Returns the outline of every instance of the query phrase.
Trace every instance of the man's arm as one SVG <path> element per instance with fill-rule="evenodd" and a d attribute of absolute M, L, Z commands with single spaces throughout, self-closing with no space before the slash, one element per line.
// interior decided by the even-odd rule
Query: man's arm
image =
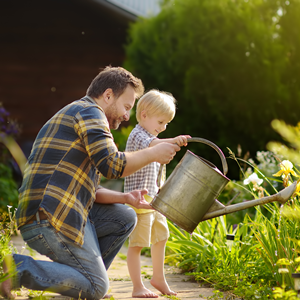
<path fill-rule="evenodd" d="M 154 146 L 134 152 L 124 152 L 126 157 L 127 162 L 123 173 L 121 177 L 125 177 L 132 174 L 150 163 L 154 162 L 158 162 L 162 164 L 168 164 L 172 160 L 176 153 L 181 148 L 177 144 L 165 143 L 160 143 Z"/>
<path fill-rule="evenodd" d="M 108 204 L 118 203 L 125 204 L 129 204 L 133 206 L 138 209 L 153 209 L 147 201 L 145 200 L 144 195 L 148 193 L 147 189 L 141 190 L 135 190 L 128 193 L 124 193 L 111 190 L 105 188 L 101 188 L 96 191 L 96 197 L 95 202 L 97 203 Z"/>

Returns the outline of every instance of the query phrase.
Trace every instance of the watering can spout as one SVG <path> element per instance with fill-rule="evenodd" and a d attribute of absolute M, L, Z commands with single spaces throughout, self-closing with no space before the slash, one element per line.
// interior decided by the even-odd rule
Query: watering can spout
<path fill-rule="evenodd" d="M 282 204 L 285 204 L 295 192 L 297 186 L 297 182 L 296 181 L 288 187 L 282 190 L 276 194 L 258 199 L 256 199 L 240 203 L 227 206 L 222 205 L 218 200 L 215 200 L 215 201 L 208 211 L 203 217 L 201 221 L 202 221 L 217 217 L 249 208 L 254 206 L 267 204 L 268 203 L 277 201 L 278 202 Z"/>

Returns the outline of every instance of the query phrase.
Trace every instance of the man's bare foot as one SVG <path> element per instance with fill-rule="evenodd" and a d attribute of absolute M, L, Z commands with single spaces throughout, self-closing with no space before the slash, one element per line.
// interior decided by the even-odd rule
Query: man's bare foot
<path fill-rule="evenodd" d="M 164 295 L 177 295 L 177 293 L 171 290 L 168 285 L 166 281 L 165 280 L 157 281 L 156 281 L 152 278 L 150 281 L 151 285 L 159 291 Z"/>
<path fill-rule="evenodd" d="M 0 286 L 0 295 L 4 297 L 4 298 L 13 299 L 15 298 L 13 294 L 11 293 L 12 287 L 12 283 L 11 278 L 8 278 L 8 279 L 1 283 Z M 4 257 L 3 262 L 3 272 L 8 276 L 10 276 L 13 269 L 13 260 L 12 255 L 8 255 Z"/>
<path fill-rule="evenodd" d="M 132 296 L 134 298 L 158 298 L 158 295 L 155 293 L 144 287 L 142 288 L 137 290 L 137 289 L 133 291 Z"/>

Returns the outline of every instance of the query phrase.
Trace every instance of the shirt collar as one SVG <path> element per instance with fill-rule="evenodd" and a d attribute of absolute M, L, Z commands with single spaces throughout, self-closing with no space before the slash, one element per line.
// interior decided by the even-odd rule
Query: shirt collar
<path fill-rule="evenodd" d="M 95 104 L 104 112 L 103 108 L 91 97 L 87 95 L 84 97 L 82 98 L 86 100 L 87 100 Z"/>
<path fill-rule="evenodd" d="M 146 133 L 149 137 L 154 138 L 152 137 L 156 138 L 157 137 L 146 130 L 146 129 L 141 126 L 142 125 L 137 124 L 136 127 L 138 129 Z"/>

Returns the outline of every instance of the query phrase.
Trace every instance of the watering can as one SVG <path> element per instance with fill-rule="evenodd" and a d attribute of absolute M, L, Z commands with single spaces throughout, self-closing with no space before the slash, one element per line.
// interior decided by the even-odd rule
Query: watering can
<path fill-rule="evenodd" d="M 214 165 L 205 159 L 194 154 L 188 150 L 183 157 L 154 198 L 150 204 L 153 208 L 163 214 L 170 220 L 186 231 L 192 233 L 199 223 L 206 220 L 245 209 L 255 206 L 277 201 L 282 204 L 286 203 L 296 190 L 297 181 L 288 187 L 273 195 L 236 204 L 226 206 L 216 200 L 224 188 L 230 180 L 225 176 L 228 172 L 228 168 L 225 156 L 218 146 L 208 140 L 201 138 L 188 138 L 187 142 L 198 142 L 206 144 L 214 148 L 221 158 L 223 173 Z M 157 180 L 159 184 L 163 166 L 162 164 Z"/>

